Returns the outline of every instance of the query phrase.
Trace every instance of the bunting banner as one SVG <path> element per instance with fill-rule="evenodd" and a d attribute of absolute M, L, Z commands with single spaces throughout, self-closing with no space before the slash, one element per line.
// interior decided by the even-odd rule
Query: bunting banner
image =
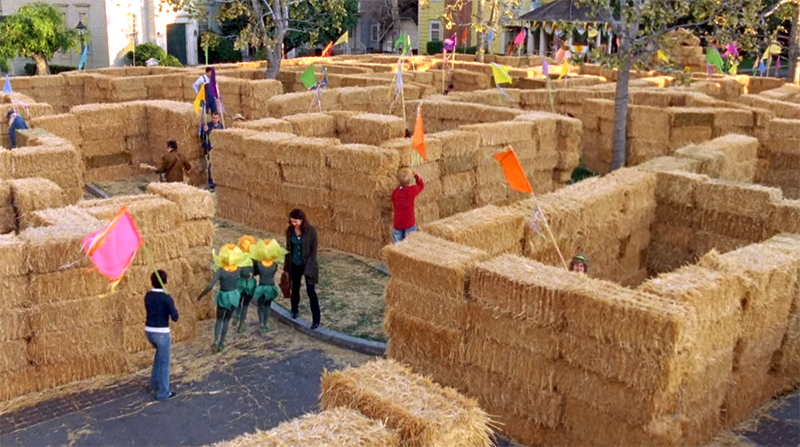
<path fill-rule="evenodd" d="M 13 92 L 11 85 L 10 79 L 9 75 L 6 75 L 4 87 L 2 93 L 6 95 L 11 95 Z"/>
<path fill-rule="evenodd" d="M 338 38 L 334 44 L 334 46 L 337 46 L 343 44 L 348 44 L 349 42 L 349 31 L 345 31 L 343 35 Z"/>
<path fill-rule="evenodd" d="M 329 57 L 331 56 L 334 43 L 333 41 L 330 41 L 324 48 L 322 52 L 321 57 Z"/>
<path fill-rule="evenodd" d="M 724 63 L 720 54 L 716 47 L 713 45 L 708 45 L 706 52 L 706 63 L 709 68 L 714 67 L 718 69 L 721 73 L 725 73 L 724 68 Z"/>
<path fill-rule="evenodd" d="M 492 67 L 493 78 L 496 86 L 498 90 L 502 97 L 510 101 L 513 99 L 502 89 L 501 84 L 507 83 L 510 84 L 512 83 L 512 79 L 508 72 L 510 68 L 506 66 L 502 66 L 497 64 L 493 62 Z"/>
<path fill-rule="evenodd" d="M 206 100 L 205 95 L 205 88 L 201 87 L 195 99 L 193 104 L 196 115 L 200 115 L 205 101 Z"/>
<path fill-rule="evenodd" d="M 78 69 L 79 71 L 83 70 L 84 67 L 87 60 L 88 50 L 88 45 L 84 44 L 83 47 L 82 54 L 78 65 Z"/>
<path fill-rule="evenodd" d="M 315 73 L 314 66 L 312 63 L 300 76 L 300 80 L 301 82 L 307 90 L 313 88 L 317 83 L 317 79 Z"/>

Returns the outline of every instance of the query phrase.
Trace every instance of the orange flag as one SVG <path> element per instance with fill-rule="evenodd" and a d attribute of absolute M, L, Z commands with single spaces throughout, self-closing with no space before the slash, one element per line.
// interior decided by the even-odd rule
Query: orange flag
<path fill-rule="evenodd" d="M 332 50 L 334 42 L 332 41 L 328 43 L 321 53 L 321 57 L 330 57 L 331 55 Z"/>
<path fill-rule="evenodd" d="M 468 36 L 469 32 L 469 28 L 466 28 L 462 34 L 462 42 L 467 43 Z"/>
<path fill-rule="evenodd" d="M 510 188 L 523 193 L 533 193 L 533 189 L 528 180 L 513 149 L 508 147 L 503 150 L 496 153 L 493 156 L 501 165 Z"/>
<path fill-rule="evenodd" d="M 412 142 L 413 147 L 420 155 L 424 161 L 427 161 L 426 151 L 424 139 L 423 124 L 422 116 L 421 111 L 421 105 L 417 112 L 417 116 Z"/>

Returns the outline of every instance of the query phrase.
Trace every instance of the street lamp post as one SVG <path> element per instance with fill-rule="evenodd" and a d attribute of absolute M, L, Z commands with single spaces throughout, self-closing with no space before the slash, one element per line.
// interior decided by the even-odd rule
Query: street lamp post
<path fill-rule="evenodd" d="M 80 20 L 76 27 L 79 35 L 81 46 L 81 58 L 79 64 L 79 70 L 82 70 L 85 63 L 86 49 L 85 44 L 85 40 L 84 35 L 86 30 L 86 26 Z"/>

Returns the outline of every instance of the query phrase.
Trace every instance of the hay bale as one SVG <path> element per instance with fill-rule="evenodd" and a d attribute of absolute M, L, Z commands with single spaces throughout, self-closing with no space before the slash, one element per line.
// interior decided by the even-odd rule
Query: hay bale
<path fill-rule="evenodd" d="M 355 174 L 351 171 L 331 169 L 325 172 L 328 174 L 331 189 L 365 197 L 381 199 L 385 199 L 391 196 L 392 191 L 397 187 L 397 178 L 393 175 L 370 175 L 363 173 L 357 173 Z"/>
<path fill-rule="evenodd" d="M 289 139 L 280 139 L 280 141 L 275 141 L 271 151 L 267 155 L 271 160 L 283 165 L 305 166 L 324 169 L 326 160 L 325 155 L 330 148 L 338 144 L 337 140 L 329 139 L 306 137 L 294 137 Z M 251 141 L 261 139 L 268 134 L 261 134 L 247 139 Z"/>
<path fill-rule="evenodd" d="M 25 242 L 28 249 L 27 267 L 33 274 L 46 273 L 58 271 L 62 266 L 80 259 L 79 250 L 84 237 L 98 230 L 103 225 L 95 225 L 87 224 L 83 226 L 59 226 L 36 228 L 29 228 L 20 233 L 20 239 Z"/>
<path fill-rule="evenodd" d="M 174 202 L 180 210 L 182 219 L 186 221 L 198 219 L 208 219 L 214 216 L 215 211 L 215 207 L 213 195 L 209 192 L 181 183 L 150 183 L 147 187 L 147 193 L 157 195 Z"/>
<path fill-rule="evenodd" d="M 367 418 L 357 411 L 345 408 L 334 408 L 317 414 L 309 414 L 283 423 L 268 431 L 242 435 L 232 440 L 215 444 L 216 447 L 278 447 L 286 445 L 301 445 L 311 447 L 327 447 L 337 445 L 365 445 L 379 447 L 400 447 L 400 437 L 397 432 L 386 428 L 383 422 Z"/>
<path fill-rule="evenodd" d="M 767 224 L 771 231 L 777 232 L 796 233 L 800 233 L 800 200 L 783 200 L 779 202 L 771 204 L 769 212 L 769 217 L 767 220 Z"/>
<path fill-rule="evenodd" d="M 0 341 L 9 341 L 26 339 L 31 336 L 30 319 L 30 314 L 27 309 L 8 309 L 0 308 Z"/>
<path fill-rule="evenodd" d="M 757 218 L 762 217 L 768 213 L 773 203 L 778 202 L 783 198 L 780 189 L 720 180 L 712 180 L 698 185 L 694 190 L 697 204 L 701 209 L 718 212 L 725 212 Z"/>
<path fill-rule="evenodd" d="M 240 128 L 257 131 L 267 132 L 293 133 L 293 128 L 291 123 L 284 120 L 272 118 L 263 118 L 251 121 L 234 121 L 230 126 L 234 128 Z"/>
<path fill-rule="evenodd" d="M 5 278 L 9 277 L 26 275 L 29 271 L 24 261 L 28 258 L 28 248 L 25 240 L 12 234 L 10 235 L 0 235 L 0 278 Z"/>
<path fill-rule="evenodd" d="M 341 137 L 343 143 L 353 143 L 379 145 L 388 140 L 396 138 L 404 138 L 406 129 L 406 124 L 401 118 L 389 115 L 369 114 L 360 114 L 346 121 L 346 126 L 345 131 Z"/>
<path fill-rule="evenodd" d="M 366 364 L 356 369 L 351 368 L 341 371 L 323 374 L 321 386 L 322 390 L 321 404 L 324 409 L 342 406 L 357 409 L 372 419 L 385 420 L 388 426 L 399 431 L 402 444 L 412 446 L 488 446 L 492 444 L 489 417 L 477 405 L 475 401 L 464 397 L 451 389 L 443 388 L 427 379 L 416 375 L 406 368 L 390 360 L 378 360 Z"/>
<path fill-rule="evenodd" d="M 453 329 L 465 327 L 467 304 L 465 300 L 458 300 L 442 299 L 441 295 L 431 292 L 425 288 L 397 278 L 391 278 L 387 284 L 384 294 L 384 299 L 388 308 L 417 319 L 427 321 L 433 325 Z"/>
<path fill-rule="evenodd" d="M 426 319 L 420 319 L 403 313 L 395 308 L 388 308 L 384 320 L 384 330 L 390 339 L 390 345 L 396 344 L 388 350 L 389 357 L 401 360 L 406 356 L 434 361 L 447 364 L 455 367 L 462 364 L 462 333 L 461 328 L 452 328 L 431 325 Z"/>
<path fill-rule="evenodd" d="M 207 247 L 211 245 L 213 240 L 216 229 L 216 226 L 213 221 L 204 219 L 202 220 L 195 220 L 182 223 L 179 227 L 186 237 L 187 243 L 190 248 L 194 247 L 203 246 Z"/>
<path fill-rule="evenodd" d="M 502 345 L 516 348 L 524 355 L 534 355 L 549 359 L 555 359 L 559 357 L 558 330 L 552 327 L 543 327 L 524 317 L 504 310 L 500 307 L 489 307 L 480 302 L 470 301 L 467 306 L 467 330 L 470 338 L 489 340 Z"/>
<path fill-rule="evenodd" d="M 386 175 L 393 176 L 397 174 L 399 167 L 399 156 L 397 152 L 390 149 L 363 144 L 347 144 L 331 146 L 325 153 L 327 164 L 330 168 L 338 170 L 377 175 Z"/>
<path fill-rule="evenodd" d="M 0 283 L 0 308 L 11 309 L 17 309 L 28 308 L 32 303 L 32 297 L 29 290 L 30 278 L 27 276 L 4 277 Z"/>
<path fill-rule="evenodd" d="M 116 351 L 107 351 L 100 354 L 74 357 L 68 361 L 39 366 L 39 375 L 41 382 L 41 389 L 49 389 L 73 382 L 83 380 L 102 375 L 118 375 L 127 372 L 129 368 L 127 358 L 124 353 Z"/>
<path fill-rule="evenodd" d="M 506 253 L 520 255 L 522 247 L 521 242 L 524 238 L 524 230 L 526 218 L 523 214 L 512 209 L 500 208 L 491 205 L 449 217 L 426 225 L 422 230 L 437 237 L 471 247 L 486 251 L 491 257 Z"/>
<path fill-rule="evenodd" d="M 557 427 L 560 423 L 563 403 L 563 397 L 558 393 L 540 389 L 524 381 L 517 381 L 501 373 L 493 373 L 474 367 L 466 367 L 465 379 L 470 395 L 475 396 L 482 407 L 494 414 L 498 414 L 501 418 L 500 422 L 509 415 L 526 418 L 528 424 L 553 428 Z M 512 429 L 506 425 L 505 429 Z"/>
<path fill-rule="evenodd" d="M 164 232 L 176 228 L 181 218 L 181 212 L 179 207 L 175 202 L 159 197 L 148 195 L 146 199 L 133 200 L 127 203 L 126 197 L 118 197 L 113 201 L 100 204 L 86 209 L 89 214 L 102 221 L 107 221 L 113 218 L 122 206 L 126 206 L 132 216 L 139 231 L 143 236 L 152 233 Z"/>
<path fill-rule="evenodd" d="M 486 252 L 443 240 L 430 235 L 419 232 L 411 235 L 402 243 L 386 247 L 383 251 L 383 255 L 393 278 L 398 278 L 419 286 L 425 287 L 435 293 L 459 299 L 463 299 L 466 288 L 466 283 L 468 272 L 473 266 L 488 256 Z"/>
<path fill-rule="evenodd" d="M 0 342 L 0 373 L 5 373 L 22 369 L 29 365 L 27 353 L 27 340 L 17 340 L 15 341 L 6 341 Z"/>
<path fill-rule="evenodd" d="M 299 136 L 306 137 L 336 137 L 336 123 L 333 117 L 323 113 L 305 113 L 285 117 L 284 121 L 288 122 L 291 126 L 291 132 Z"/>
<path fill-rule="evenodd" d="M 59 208 L 66 205 L 62 189 L 57 185 L 51 181 L 39 178 L 28 178 L 26 179 L 10 180 L 7 182 L 11 189 L 13 204 L 17 211 L 20 217 L 24 219 L 28 214 L 38 210 L 49 208 Z"/>
<path fill-rule="evenodd" d="M 77 151 L 72 146 L 66 145 L 61 146 L 44 146 L 26 147 L 18 148 L 10 152 L 11 164 L 10 168 L 14 178 L 21 178 L 41 176 L 45 178 L 52 179 L 49 175 L 37 175 L 45 172 L 60 171 L 70 171 L 68 172 L 80 171 L 81 167 L 81 160 Z"/>

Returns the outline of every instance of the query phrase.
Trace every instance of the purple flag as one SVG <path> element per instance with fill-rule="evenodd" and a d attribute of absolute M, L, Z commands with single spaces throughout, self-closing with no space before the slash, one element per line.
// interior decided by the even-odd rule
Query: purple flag
<path fill-rule="evenodd" d="M 544 56 L 542 56 L 542 72 L 543 76 L 548 77 L 550 72 L 548 63 L 547 62 Z"/>

